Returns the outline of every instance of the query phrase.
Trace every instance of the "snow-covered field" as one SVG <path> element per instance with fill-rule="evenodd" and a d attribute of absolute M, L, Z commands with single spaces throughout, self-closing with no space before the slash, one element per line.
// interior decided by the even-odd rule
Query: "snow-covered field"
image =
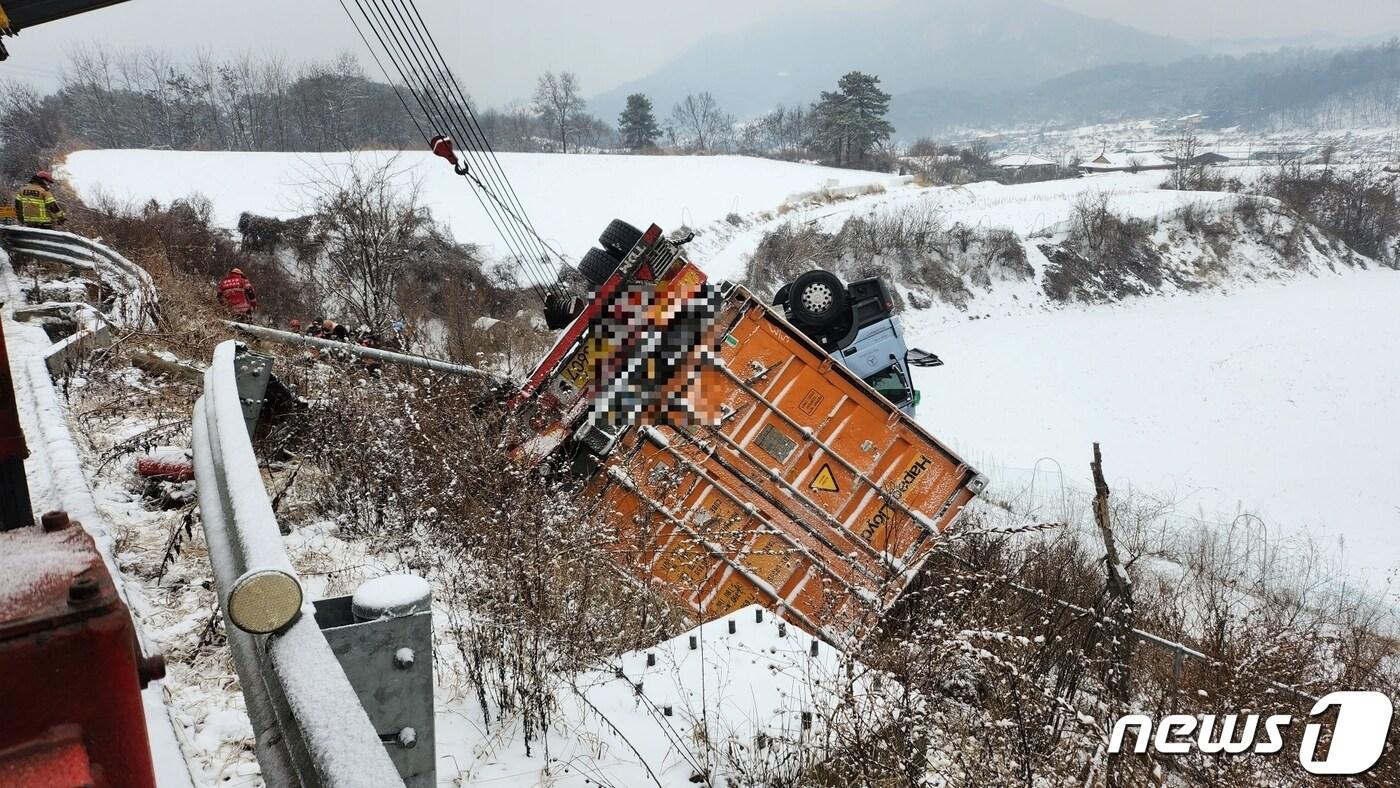
<path fill-rule="evenodd" d="M 789 207 L 781 216 L 764 217 L 737 230 L 718 223 L 695 240 L 707 272 L 716 277 L 735 278 L 742 276 L 749 256 L 764 234 L 787 222 L 811 223 L 833 233 L 849 218 L 863 214 L 927 206 L 940 212 L 946 225 L 958 223 L 977 228 L 1006 228 L 1024 238 L 1055 229 L 1070 217 L 1075 197 L 1084 192 L 1102 192 L 1110 195 L 1114 211 L 1144 219 L 1161 218 L 1188 203 L 1232 203 L 1238 196 L 1226 193 L 1168 191 L 1159 189 L 1167 173 L 1153 171 L 1141 173 L 1111 173 L 1075 179 L 1013 185 L 982 181 L 964 186 L 923 188 L 907 186 L 831 204 L 814 201 Z"/>
<path fill-rule="evenodd" d="M 535 227 L 546 241 L 574 260 L 583 255 L 611 219 L 622 216 L 642 226 L 653 221 L 669 230 L 682 225 L 697 227 L 719 221 L 731 213 L 746 214 L 775 208 L 790 194 L 818 189 L 830 181 L 848 187 L 891 182 L 888 174 L 838 169 L 737 156 L 680 157 L 501 153 L 498 160 Z M 388 161 L 396 154 L 369 152 L 357 154 L 191 152 L 141 150 L 95 151 L 71 153 L 60 173 L 87 201 L 103 193 L 124 202 L 171 201 L 198 193 L 212 200 L 218 224 L 232 229 L 243 211 L 286 218 L 306 213 L 314 193 L 310 185 L 356 162 L 362 166 Z M 417 183 L 422 202 L 461 241 L 499 248 L 500 240 L 465 178 L 457 176 L 446 162 L 426 152 L 398 153 L 391 163 L 405 189 Z"/>
<path fill-rule="evenodd" d="M 1102 442 L 1109 480 L 1120 493 L 1128 487 L 1175 499 L 1180 515 L 1229 524 L 1241 507 L 1262 517 L 1274 539 L 1307 533 L 1332 550 L 1343 548 L 1345 563 L 1380 580 L 1400 566 L 1400 492 L 1395 483 L 1395 468 L 1400 467 L 1400 366 L 1392 361 L 1400 341 L 1400 272 L 1383 269 L 1243 287 L 1233 292 L 1139 299 L 1116 306 L 1077 308 L 949 322 L 909 317 L 910 340 L 941 355 L 948 366 L 915 372 L 922 393 L 921 420 L 1012 492 L 1030 483 L 1031 469 L 1039 467 L 1038 484 L 1055 486 L 1061 470 L 1071 485 L 1087 486 L 1092 442 Z"/>

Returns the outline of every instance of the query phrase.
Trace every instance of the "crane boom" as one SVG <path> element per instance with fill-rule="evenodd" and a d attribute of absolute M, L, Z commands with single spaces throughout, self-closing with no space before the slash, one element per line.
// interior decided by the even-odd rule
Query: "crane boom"
<path fill-rule="evenodd" d="M 124 2 L 127 0 L 0 0 L 0 35 L 15 35 L 25 29 L 71 16 Z M 9 56 L 0 40 L 0 60 L 4 60 Z"/>

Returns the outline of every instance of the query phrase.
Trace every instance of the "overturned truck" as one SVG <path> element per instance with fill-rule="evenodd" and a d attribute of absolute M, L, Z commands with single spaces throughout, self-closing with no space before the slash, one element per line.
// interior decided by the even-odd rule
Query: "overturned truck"
<path fill-rule="evenodd" d="M 660 586 L 705 621 L 757 602 L 835 643 L 858 640 L 887 611 L 924 564 L 938 537 L 985 484 L 984 478 L 816 341 L 740 285 L 712 283 L 685 254 L 686 236 L 667 236 L 654 224 L 644 233 L 615 220 L 579 267 L 595 287 L 554 346 L 512 400 L 524 430 L 514 452 L 522 462 L 568 467 L 586 478 L 586 492 L 597 498 L 614 530 L 617 559 L 639 578 Z"/>

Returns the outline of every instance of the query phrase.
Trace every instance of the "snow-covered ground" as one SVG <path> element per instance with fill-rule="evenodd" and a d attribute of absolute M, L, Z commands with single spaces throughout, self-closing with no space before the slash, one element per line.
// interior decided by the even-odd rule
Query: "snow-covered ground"
<path fill-rule="evenodd" d="M 712 277 L 736 279 L 742 277 L 749 256 L 765 234 L 787 222 L 811 223 L 831 233 L 852 217 L 884 211 L 926 207 L 939 211 L 946 225 L 961 224 L 979 229 L 1006 228 L 1024 238 L 1055 229 L 1069 218 L 1076 197 L 1088 191 L 1109 194 L 1114 211 L 1144 219 L 1161 218 L 1189 203 L 1213 204 L 1234 202 L 1238 196 L 1226 193 L 1169 191 L 1159 188 L 1168 174 L 1158 171 L 1139 173 L 1111 173 L 1075 179 L 1013 185 L 982 181 L 964 186 L 921 188 L 909 185 L 834 203 L 810 201 L 785 208 L 781 215 L 764 215 L 735 229 L 716 221 L 694 242 L 703 266 Z"/>
<path fill-rule="evenodd" d="M 697 227 L 720 220 L 731 213 L 745 214 L 776 208 L 788 195 L 817 189 L 831 181 L 847 187 L 891 182 L 888 174 L 840 169 L 737 156 L 639 156 L 500 153 L 499 162 L 540 236 L 573 260 L 583 255 L 611 219 L 622 216 L 641 226 L 654 221 L 669 230 L 682 225 Z M 218 224 L 233 229 L 242 211 L 287 218 L 306 213 L 313 197 L 312 183 L 357 161 L 362 167 L 388 161 L 396 154 L 373 152 L 354 154 L 191 152 L 142 150 L 96 150 L 71 153 L 59 173 L 87 201 L 103 193 L 124 202 L 171 201 L 198 193 L 212 200 Z M 404 152 L 392 162 L 405 189 L 417 183 L 422 203 L 462 241 L 498 248 L 501 242 L 466 180 L 454 174 L 448 163 L 425 152 Z"/>
<path fill-rule="evenodd" d="M 1383 269 L 1247 286 L 1231 292 L 1136 299 L 1120 305 L 1015 314 L 948 322 L 929 316 L 909 316 L 910 341 L 940 354 L 947 367 L 915 370 L 923 423 L 1012 490 L 1029 483 L 1031 469 L 1062 471 L 1071 484 L 1087 485 L 1092 442 L 1101 442 L 1111 485 L 1175 498 L 1180 515 L 1229 524 L 1240 506 L 1262 517 L 1274 538 L 1307 533 L 1332 550 L 1345 546 L 1344 562 L 1380 581 L 1400 567 L 1400 491 L 1393 480 L 1400 463 L 1400 366 L 1392 362 L 1400 340 L 1400 272 Z"/>
<path fill-rule="evenodd" d="M 825 644 L 812 647 L 813 638 L 755 604 L 643 650 L 622 654 L 595 670 L 560 678 L 548 760 L 527 753 L 518 725 L 491 732 L 476 701 L 451 702 L 439 714 L 439 785 L 500 785 L 504 787 L 614 785 L 682 788 L 697 783 L 696 775 L 710 775 L 709 786 L 738 788 L 740 774 L 791 777 L 820 758 L 831 742 L 827 728 L 843 698 L 855 693 L 854 707 L 875 715 L 881 703 L 904 689 L 890 679 L 882 682 L 868 669 Z"/>

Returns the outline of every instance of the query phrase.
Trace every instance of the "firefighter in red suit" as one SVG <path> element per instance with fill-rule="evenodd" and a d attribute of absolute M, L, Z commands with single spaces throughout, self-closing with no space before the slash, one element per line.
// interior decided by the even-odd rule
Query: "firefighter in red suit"
<path fill-rule="evenodd" d="M 225 278 L 218 283 L 217 290 L 219 299 L 223 305 L 233 313 L 243 316 L 248 316 L 256 309 L 257 303 L 255 292 L 251 282 L 239 268 L 233 268 Z"/>

